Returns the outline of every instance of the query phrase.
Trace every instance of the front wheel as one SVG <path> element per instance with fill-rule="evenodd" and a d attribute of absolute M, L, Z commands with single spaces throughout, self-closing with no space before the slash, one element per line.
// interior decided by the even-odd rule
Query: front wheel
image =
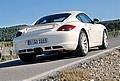
<path fill-rule="evenodd" d="M 35 61 L 36 57 L 36 55 L 34 54 L 20 54 L 19 57 L 23 62 L 31 62 Z"/>
<path fill-rule="evenodd" d="M 107 49 L 108 47 L 108 39 L 107 34 L 104 30 L 103 35 L 103 36 L 102 45 L 98 47 L 100 48 L 98 49 Z"/>
<path fill-rule="evenodd" d="M 87 34 L 83 31 L 81 31 L 80 34 L 78 44 L 76 51 L 76 55 L 79 56 L 83 56 L 87 55 L 89 48 L 89 44 Z"/>

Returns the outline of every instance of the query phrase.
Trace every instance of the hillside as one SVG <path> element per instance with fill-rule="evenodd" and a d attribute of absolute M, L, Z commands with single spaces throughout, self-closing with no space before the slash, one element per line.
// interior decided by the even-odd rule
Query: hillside
<path fill-rule="evenodd" d="M 16 26 L 8 27 L 4 28 L 0 28 L 0 41 L 11 41 L 13 37 L 16 32 L 17 31 L 21 29 L 22 29 L 28 25 L 18 25 Z"/>
<path fill-rule="evenodd" d="M 106 26 L 108 30 L 108 31 L 119 30 L 120 30 L 120 19 L 116 19 L 118 20 L 112 20 L 99 22 L 102 24 Z"/>

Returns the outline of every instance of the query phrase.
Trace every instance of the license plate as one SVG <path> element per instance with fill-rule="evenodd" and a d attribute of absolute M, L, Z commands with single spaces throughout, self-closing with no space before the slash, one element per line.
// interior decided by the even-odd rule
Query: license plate
<path fill-rule="evenodd" d="M 48 42 L 48 38 L 41 38 L 39 39 L 35 39 L 27 40 L 27 45 L 34 45 L 39 44 L 43 44 Z"/>

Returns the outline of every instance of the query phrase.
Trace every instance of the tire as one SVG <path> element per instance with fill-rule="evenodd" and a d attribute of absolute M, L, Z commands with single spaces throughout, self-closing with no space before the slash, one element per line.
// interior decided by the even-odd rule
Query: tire
<path fill-rule="evenodd" d="M 24 62 L 31 62 L 35 61 L 36 57 L 36 55 L 34 54 L 20 54 L 19 56 L 20 60 L 22 60 Z"/>
<path fill-rule="evenodd" d="M 78 44 L 76 51 L 76 55 L 79 56 L 86 56 L 88 54 L 89 46 L 88 38 L 86 33 L 84 33 L 86 32 L 82 30 L 80 33 Z"/>
<path fill-rule="evenodd" d="M 98 47 L 100 48 L 98 49 L 107 49 L 108 47 L 108 41 L 107 32 L 104 31 L 103 34 L 102 45 Z"/>

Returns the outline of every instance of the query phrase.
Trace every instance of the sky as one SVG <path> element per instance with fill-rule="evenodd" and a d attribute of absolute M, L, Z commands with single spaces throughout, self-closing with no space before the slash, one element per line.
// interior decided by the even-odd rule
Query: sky
<path fill-rule="evenodd" d="M 82 11 L 86 13 L 92 18 L 97 18 L 101 20 L 107 20 L 120 19 L 120 0 L 0 0 L 0 28 L 4 27 L 8 27 L 18 25 L 25 24 L 29 25 L 33 23 L 35 21 L 41 17 L 45 16 L 49 14 L 65 11 L 77 10 Z"/>

